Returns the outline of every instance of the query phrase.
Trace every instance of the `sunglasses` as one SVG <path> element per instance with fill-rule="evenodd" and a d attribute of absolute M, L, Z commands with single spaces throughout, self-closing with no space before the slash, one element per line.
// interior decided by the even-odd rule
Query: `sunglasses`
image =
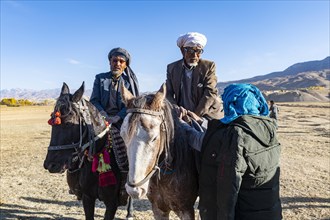
<path fill-rule="evenodd" d="M 198 55 L 203 53 L 204 52 L 203 49 L 195 49 L 187 47 L 186 48 L 185 46 L 184 51 L 189 54 L 194 54 L 194 53 L 198 54 Z"/>
<path fill-rule="evenodd" d="M 115 63 L 120 62 L 120 64 L 122 64 L 126 62 L 124 59 L 119 59 L 115 58 L 110 60 L 112 61 L 110 62 Z"/>

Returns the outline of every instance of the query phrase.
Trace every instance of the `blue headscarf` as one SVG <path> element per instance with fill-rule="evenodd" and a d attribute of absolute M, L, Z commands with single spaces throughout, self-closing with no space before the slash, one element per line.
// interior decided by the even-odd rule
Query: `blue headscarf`
<path fill-rule="evenodd" d="M 225 88 L 224 92 L 222 95 L 223 104 L 224 112 L 224 118 L 220 119 L 221 123 L 227 124 L 231 122 L 237 118 L 242 115 L 258 115 L 267 116 L 269 112 L 267 103 L 265 99 L 259 89 L 253 85 L 249 84 L 231 84 Z"/>

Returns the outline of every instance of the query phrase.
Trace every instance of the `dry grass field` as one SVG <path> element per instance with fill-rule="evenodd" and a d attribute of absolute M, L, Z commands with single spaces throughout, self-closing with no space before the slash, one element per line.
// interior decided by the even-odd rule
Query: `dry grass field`
<path fill-rule="evenodd" d="M 84 219 L 83 211 L 81 202 L 76 200 L 75 196 L 68 194 L 68 188 L 66 184 L 65 174 L 51 174 L 43 168 L 43 164 L 50 138 L 50 127 L 47 123 L 52 107 L 1 107 L 1 136 L 0 185 L 0 219 Z M 284 219 L 330 219 L 330 103 L 278 103 L 280 115 L 278 134 L 282 146 L 281 165 L 281 195 Z M 134 214 L 136 220 L 146 220 L 153 219 L 149 202 L 144 200 L 134 202 L 135 210 Z M 104 206 L 98 202 L 96 212 L 96 219 L 102 219 Z M 119 208 L 116 219 L 125 219 L 126 212 L 123 206 Z M 176 219 L 173 214 L 171 219 Z"/>

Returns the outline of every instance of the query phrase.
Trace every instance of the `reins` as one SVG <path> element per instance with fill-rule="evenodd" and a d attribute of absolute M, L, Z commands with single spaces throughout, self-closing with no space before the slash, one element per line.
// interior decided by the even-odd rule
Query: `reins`
<path fill-rule="evenodd" d="M 139 187 L 141 186 L 149 180 L 156 172 L 160 170 L 160 168 L 156 165 L 149 173 L 146 177 L 137 183 L 133 183 L 135 184 L 129 182 L 129 180 L 127 180 L 127 185 L 129 185 L 131 187 Z"/>
<path fill-rule="evenodd" d="M 149 115 L 156 116 L 160 116 L 162 120 L 162 122 L 160 126 L 161 131 L 166 132 L 167 132 L 165 119 L 163 111 L 157 111 L 144 109 L 138 108 L 130 108 L 132 109 L 127 109 L 127 113 L 147 114 Z M 140 181 L 136 183 L 131 183 L 129 182 L 129 178 L 127 178 L 127 185 L 129 185 L 131 187 L 137 187 L 141 186 L 145 183 L 158 171 L 160 171 L 160 167 L 158 166 L 161 153 L 159 152 L 158 151 L 157 159 L 155 165 L 151 171 Z M 163 161 L 160 163 L 162 164 L 165 162 Z M 165 133 L 165 138 L 167 137 Z M 165 143 L 167 143 L 166 140 Z M 166 159 L 165 157 L 164 161 Z"/>
<path fill-rule="evenodd" d="M 144 109 L 138 108 L 130 108 L 132 109 L 127 109 L 127 111 L 125 112 L 129 113 L 133 113 L 146 114 L 154 116 L 162 116 L 164 115 L 163 111 L 157 111 Z"/>

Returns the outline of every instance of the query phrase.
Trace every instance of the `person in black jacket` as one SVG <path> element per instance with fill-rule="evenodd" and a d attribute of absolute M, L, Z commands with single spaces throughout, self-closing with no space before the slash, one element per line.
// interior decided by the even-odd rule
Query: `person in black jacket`
<path fill-rule="evenodd" d="M 209 124 L 206 133 L 198 132 L 187 126 L 187 134 L 190 135 L 190 144 L 196 149 L 200 151 L 202 156 L 199 182 L 200 186 L 199 195 L 200 199 L 199 204 L 200 215 L 202 220 L 275 220 L 282 219 L 282 211 L 280 197 L 279 193 L 280 187 L 279 181 L 280 173 L 279 161 L 280 157 L 280 144 L 277 139 L 275 120 L 267 117 L 269 112 L 267 103 L 259 90 L 255 86 L 248 84 L 233 84 L 226 87 L 222 97 L 224 108 L 224 118 L 217 120 L 212 120 Z"/>

